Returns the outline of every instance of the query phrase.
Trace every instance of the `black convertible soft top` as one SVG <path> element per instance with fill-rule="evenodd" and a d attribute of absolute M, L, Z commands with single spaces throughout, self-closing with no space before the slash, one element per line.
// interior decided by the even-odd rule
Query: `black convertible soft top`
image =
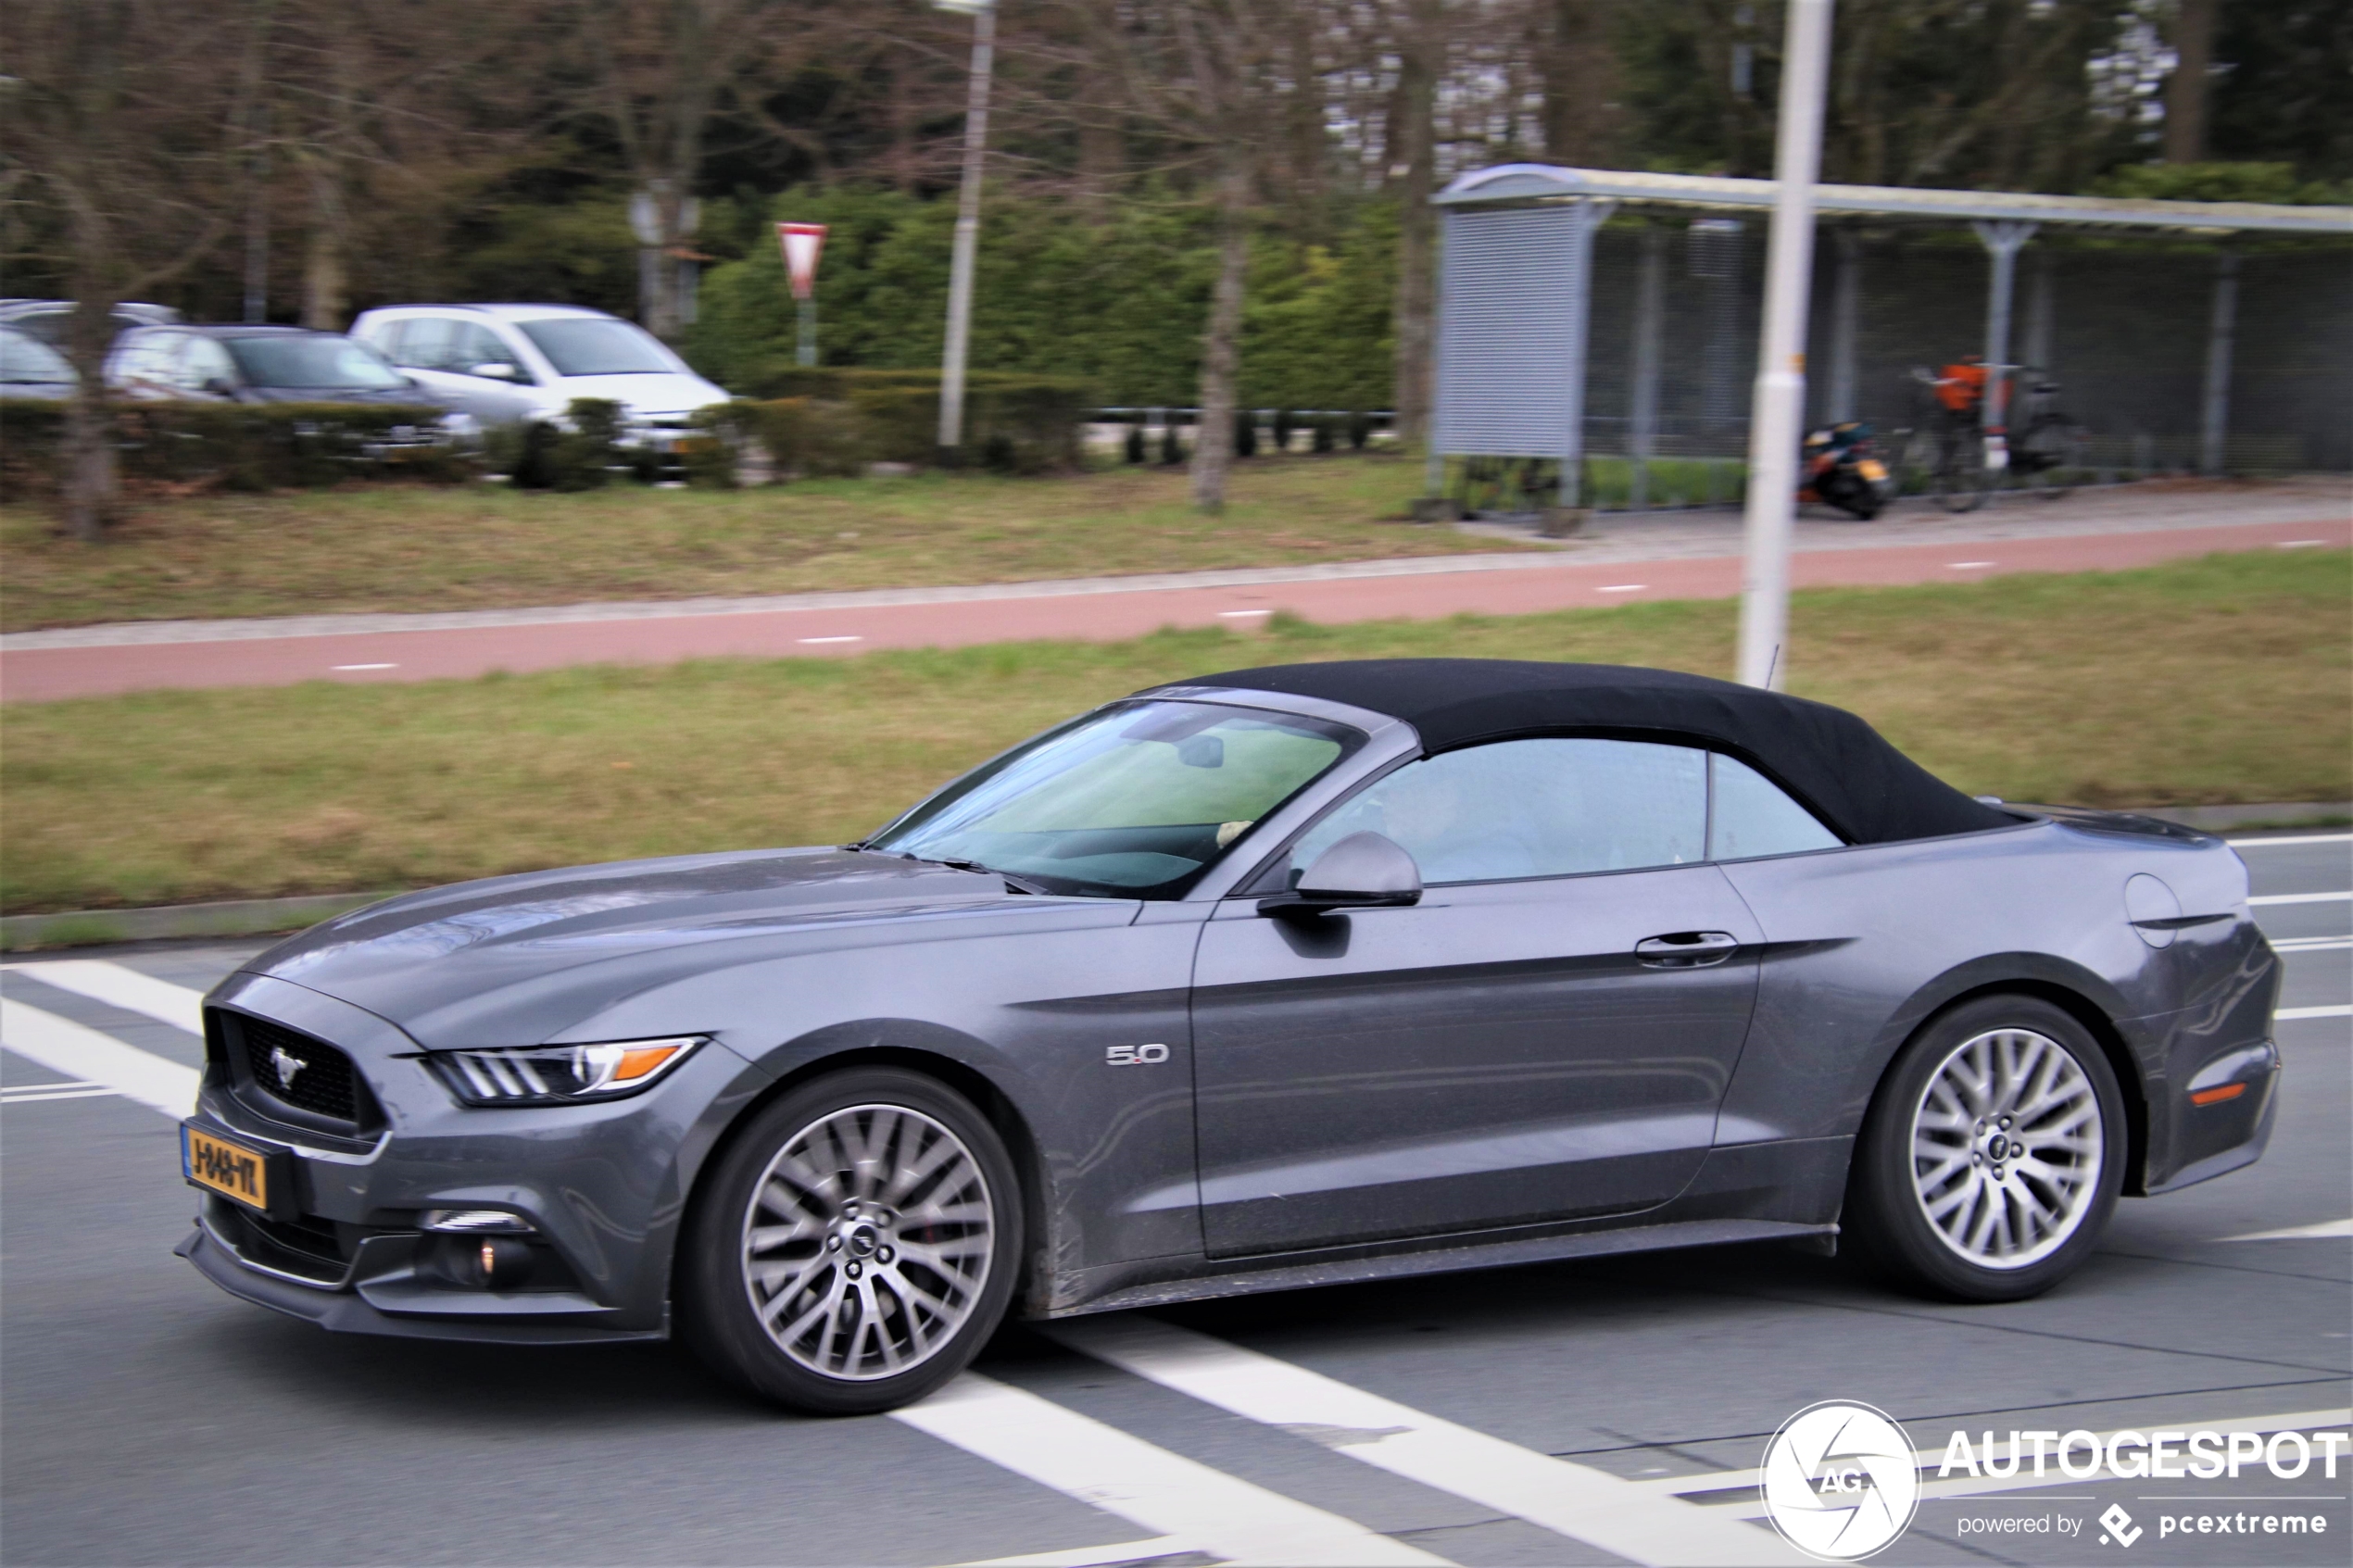
<path fill-rule="evenodd" d="M 1696 675 L 1641 667 L 1480 659 L 1377 659 L 1273 666 L 1205 676 L 1181 683 L 1188 687 L 1224 687 L 1320 698 L 1389 715 L 1413 725 L 1430 754 L 1516 735 L 1573 732 L 1671 736 L 1702 742 L 1737 754 L 1796 795 L 1852 843 L 1880 843 L 1954 834 L 2014 824 L 2020 819 L 1954 789 L 1908 759 L 1859 717 L 1823 704 Z"/>

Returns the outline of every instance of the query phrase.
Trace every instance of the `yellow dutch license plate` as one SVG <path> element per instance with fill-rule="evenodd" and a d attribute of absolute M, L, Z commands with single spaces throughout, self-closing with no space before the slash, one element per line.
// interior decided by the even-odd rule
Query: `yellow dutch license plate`
<path fill-rule="evenodd" d="M 183 1172 L 188 1182 L 255 1209 L 267 1211 L 270 1204 L 268 1157 L 262 1153 L 182 1123 Z"/>
<path fill-rule="evenodd" d="M 1876 460 L 1865 459 L 1857 465 L 1859 473 L 1868 481 L 1874 483 L 1883 482 L 1887 476 L 1887 471 L 1883 464 Z"/>

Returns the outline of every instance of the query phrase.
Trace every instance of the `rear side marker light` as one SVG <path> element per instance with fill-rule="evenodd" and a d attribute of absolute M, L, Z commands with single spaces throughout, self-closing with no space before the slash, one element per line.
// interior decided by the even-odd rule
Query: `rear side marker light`
<path fill-rule="evenodd" d="M 2244 1094 L 2247 1086 L 2244 1082 L 2192 1092 L 2189 1097 L 2194 1105 L 2204 1107 L 2226 1102 L 2236 1098 Z"/>

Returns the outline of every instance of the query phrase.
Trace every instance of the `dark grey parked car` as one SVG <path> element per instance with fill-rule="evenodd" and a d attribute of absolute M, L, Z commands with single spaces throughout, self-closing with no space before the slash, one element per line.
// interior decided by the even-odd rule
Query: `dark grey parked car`
<path fill-rule="evenodd" d="M 1980 803 L 1935 781 L 1845 712 L 1660 671 L 1475 661 L 1396 661 L 1250 670 L 1151 690 L 1082 716 L 971 771 L 858 846 L 709 855 L 506 877 L 403 897 L 331 922 L 259 957 L 208 997 L 208 1071 L 184 1144 L 202 1223 L 180 1250 L 229 1292 L 338 1330 L 521 1344 L 685 1336 L 716 1366 L 799 1409 L 875 1411 L 916 1399 L 961 1368 L 1009 1308 L 1050 1317 L 1201 1297 L 1639 1249 L 1780 1237 L 1851 1241 L 1895 1282 L 1950 1298 L 2007 1300 L 2048 1288 L 2087 1256 L 2120 1194 L 2160 1194 L 2254 1160 L 2274 1114 L 2276 960 L 2249 918 L 2245 868 L 2217 839 L 2129 815 Z"/>

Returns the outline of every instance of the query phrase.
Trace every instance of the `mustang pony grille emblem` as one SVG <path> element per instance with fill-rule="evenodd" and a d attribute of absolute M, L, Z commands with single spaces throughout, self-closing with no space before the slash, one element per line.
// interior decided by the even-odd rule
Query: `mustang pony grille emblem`
<path fill-rule="evenodd" d="M 296 1074 L 308 1065 L 305 1060 L 293 1056 L 282 1047 L 275 1047 L 269 1059 L 276 1073 L 280 1086 L 290 1091 Z"/>

